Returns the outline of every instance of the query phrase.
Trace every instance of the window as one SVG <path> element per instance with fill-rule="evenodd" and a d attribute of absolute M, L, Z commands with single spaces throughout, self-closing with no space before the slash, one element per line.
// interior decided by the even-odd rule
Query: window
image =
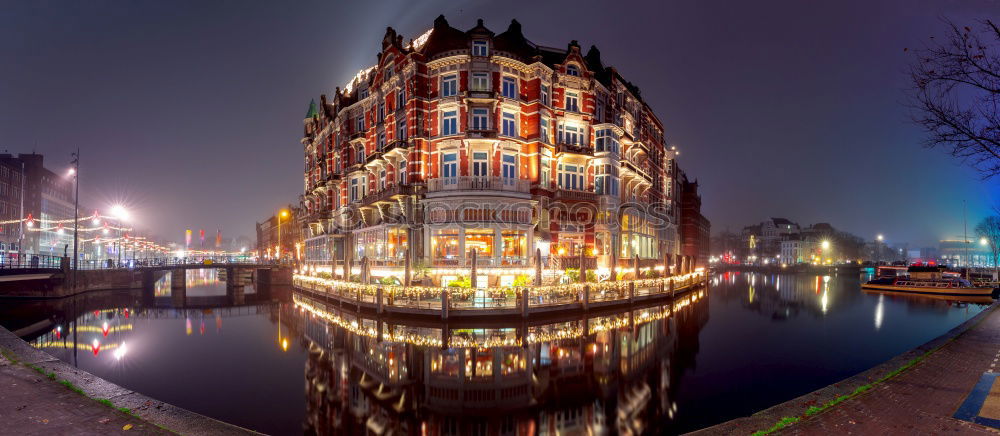
<path fill-rule="evenodd" d="M 406 140 L 406 121 L 404 117 L 402 117 L 396 120 L 396 133 L 395 140 Z"/>
<path fill-rule="evenodd" d="M 400 160 L 398 168 L 399 174 L 397 183 L 402 184 L 408 184 L 407 172 L 407 168 L 408 162 L 405 160 Z"/>
<path fill-rule="evenodd" d="M 472 55 L 477 56 L 484 57 L 488 55 L 488 46 L 487 41 L 473 41 L 472 46 Z"/>
<path fill-rule="evenodd" d="M 575 145 L 579 145 L 583 143 L 583 137 L 582 128 L 575 125 L 567 124 L 559 124 L 558 137 L 558 142 L 562 144 Z"/>
<path fill-rule="evenodd" d="M 364 194 L 365 176 L 358 176 L 353 178 L 350 180 L 349 201 L 354 202 L 360 201 Z"/>
<path fill-rule="evenodd" d="M 385 189 L 386 187 L 386 179 L 387 173 L 385 169 L 384 168 L 380 171 L 379 176 L 378 189 L 381 191 Z"/>
<path fill-rule="evenodd" d="M 384 131 L 382 131 L 378 133 L 377 145 L 379 150 L 381 151 L 385 149 L 386 143 L 386 135 Z"/>
<path fill-rule="evenodd" d="M 546 106 L 550 105 L 550 98 L 549 89 L 548 85 L 541 85 L 541 103 Z"/>
<path fill-rule="evenodd" d="M 356 131 L 357 133 L 361 133 L 365 131 L 364 115 L 362 114 L 357 117 L 356 126 Z"/>
<path fill-rule="evenodd" d="M 579 94 L 575 92 L 567 92 L 565 99 L 565 104 L 564 106 L 566 110 L 575 112 L 579 112 Z"/>
<path fill-rule="evenodd" d="M 606 119 L 604 111 L 604 96 L 599 94 L 596 100 L 596 104 L 595 117 L 596 123 L 606 122 Z"/>
<path fill-rule="evenodd" d="M 575 65 L 572 64 L 567 66 L 566 71 L 567 75 L 579 77 L 580 73 L 579 68 Z"/>
<path fill-rule="evenodd" d="M 384 122 L 386 114 L 386 105 L 385 101 L 380 101 L 378 107 L 378 122 L 380 123 Z"/>
<path fill-rule="evenodd" d="M 581 190 L 585 189 L 584 186 L 583 171 L 584 169 L 583 165 L 559 164 L 558 167 L 558 185 L 560 189 L 577 190 Z"/>
<path fill-rule="evenodd" d="M 615 154 L 619 154 L 619 144 L 617 136 L 612 129 L 601 129 L 596 132 L 595 141 L 595 150 L 598 152 L 610 152 Z"/>
<path fill-rule="evenodd" d="M 543 117 L 540 121 L 540 140 L 544 143 L 549 143 L 550 139 L 549 138 L 549 130 L 548 126 L 549 124 L 549 120 Z"/>
<path fill-rule="evenodd" d="M 400 88 L 396 93 L 396 105 L 395 109 L 398 110 L 404 108 L 406 103 L 405 92 L 405 88 Z"/>
<path fill-rule="evenodd" d="M 457 126 L 457 111 L 445 111 L 442 115 L 442 135 L 454 135 L 458 133 Z"/>
<path fill-rule="evenodd" d="M 472 111 L 472 130 L 487 130 L 489 127 L 488 119 L 489 121 L 489 110 L 486 108 L 474 108 Z"/>
<path fill-rule="evenodd" d="M 502 175 L 504 179 L 504 184 L 512 184 L 517 177 L 516 166 L 516 157 L 511 154 L 504 154 L 502 158 Z"/>
<path fill-rule="evenodd" d="M 541 157 L 540 168 L 541 166 L 540 175 L 540 184 L 544 187 L 548 187 L 550 183 L 551 177 L 550 173 L 551 169 L 551 155 L 549 149 L 543 149 Z"/>
<path fill-rule="evenodd" d="M 517 132 L 516 117 L 514 113 L 508 112 L 504 112 L 502 116 L 502 134 L 506 136 L 517 137 Z"/>
<path fill-rule="evenodd" d="M 595 166 L 595 192 L 599 195 L 605 195 L 618 196 L 619 192 L 619 188 L 618 167 L 610 164 L 604 164 Z"/>
<path fill-rule="evenodd" d="M 502 82 L 502 93 L 503 97 L 507 98 L 516 99 L 518 91 L 517 88 L 517 79 L 513 77 L 505 76 Z"/>
<path fill-rule="evenodd" d="M 476 91 L 489 91 L 490 88 L 489 83 L 489 77 L 488 73 L 484 72 L 476 72 L 472 73 L 470 85 L 471 90 Z"/>
<path fill-rule="evenodd" d="M 451 152 L 453 153 L 446 153 L 442 155 L 442 176 L 446 179 L 445 184 L 453 184 L 457 182 L 455 179 L 457 176 L 457 166 L 458 158 L 457 153 Z"/>
<path fill-rule="evenodd" d="M 457 94 L 457 76 L 453 74 L 451 75 L 447 75 L 442 78 L 442 83 L 441 96 L 446 97 L 453 96 Z"/>
<path fill-rule="evenodd" d="M 361 163 L 361 164 L 365 163 L 366 157 L 366 155 L 365 150 L 363 145 L 358 145 L 355 151 L 356 163 Z"/>
<path fill-rule="evenodd" d="M 484 177 L 488 176 L 488 152 L 473 152 L 473 176 L 480 177 Z"/>
<path fill-rule="evenodd" d="M 369 96 L 369 92 L 367 88 L 360 90 L 360 99 L 365 99 Z"/>

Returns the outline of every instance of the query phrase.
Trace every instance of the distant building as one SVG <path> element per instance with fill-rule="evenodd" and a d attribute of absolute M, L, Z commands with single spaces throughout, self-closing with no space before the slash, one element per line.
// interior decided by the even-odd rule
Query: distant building
<path fill-rule="evenodd" d="M 992 266 L 992 254 L 988 246 L 980 244 L 978 238 L 974 239 L 970 237 L 965 244 L 962 239 L 949 239 L 940 241 L 939 251 L 939 263 L 959 267 L 964 267 L 968 266 L 977 267 L 985 267 Z"/>
<path fill-rule="evenodd" d="M 18 219 L 25 219 L 23 230 L 20 224 L 2 225 L 3 233 L 0 238 L 5 246 L 4 251 L 20 251 L 39 254 L 62 255 L 67 248 L 71 249 L 73 237 L 71 231 L 64 231 L 63 226 L 71 226 L 74 213 L 73 179 L 45 168 L 43 164 L 43 155 L 33 153 L 14 156 L 9 154 L 0 155 L 0 198 L 0 214 L 3 220 Z M 17 241 L 23 232 L 23 242 L 18 246 Z M 15 249 L 11 250 L 11 244 L 16 245 Z"/>
<path fill-rule="evenodd" d="M 285 259 L 301 259 L 303 248 L 303 232 L 305 225 L 305 217 L 301 208 L 289 205 L 282 210 L 289 212 L 287 216 L 272 215 L 263 221 L 256 224 L 257 242 L 256 250 L 259 256 L 268 259 L 276 259 L 279 255 Z"/>
<path fill-rule="evenodd" d="M 710 221 L 701 214 L 701 198 L 698 192 L 698 182 L 688 182 L 684 175 L 681 186 L 681 216 L 680 235 L 682 246 L 681 250 L 683 255 L 690 256 L 695 259 L 695 266 L 704 267 L 708 263 L 710 239 Z"/>
<path fill-rule="evenodd" d="M 820 248 L 820 244 L 814 239 L 807 239 L 794 238 L 781 241 L 781 251 L 777 260 L 781 263 L 787 264 L 810 263 L 817 254 Z"/>

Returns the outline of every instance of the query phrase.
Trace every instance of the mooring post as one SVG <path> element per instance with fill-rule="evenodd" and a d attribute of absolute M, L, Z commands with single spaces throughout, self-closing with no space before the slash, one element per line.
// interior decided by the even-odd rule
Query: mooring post
<path fill-rule="evenodd" d="M 521 309 L 523 318 L 527 318 L 529 312 L 528 307 L 529 309 L 530 289 L 532 288 L 526 287 L 521 289 L 522 298 L 521 301 L 522 305 Z"/>
<path fill-rule="evenodd" d="M 443 288 L 441 292 L 441 299 L 442 305 L 441 312 L 441 316 L 443 320 L 448 320 L 448 313 L 450 304 L 449 301 L 449 294 L 447 288 Z"/>

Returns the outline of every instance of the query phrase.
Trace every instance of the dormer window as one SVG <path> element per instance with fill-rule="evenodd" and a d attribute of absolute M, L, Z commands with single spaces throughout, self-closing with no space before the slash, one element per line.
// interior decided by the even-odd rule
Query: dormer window
<path fill-rule="evenodd" d="M 361 90 L 360 91 L 360 99 L 364 99 L 368 97 L 369 95 L 368 89 L 366 88 Z"/>
<path fill-rule="evenodd" d="M 488 45 L 487 41 L 477 40 L 478 41 L 473 41 L 472 46 L 472 56 L 484 57 L 488 56 Z"/>
<path fill-rule="evenodd" d="M 570 64 L 566 68 L 566 74 L 572 76 L 579 77 L 580 73 L 579 68 L 575 65 Z"/>

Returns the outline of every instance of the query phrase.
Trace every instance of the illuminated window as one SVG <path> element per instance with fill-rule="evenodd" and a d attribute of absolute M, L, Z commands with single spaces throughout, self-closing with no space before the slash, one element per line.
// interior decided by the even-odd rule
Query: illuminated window
<path fill-rule="evenodd" d="M 550 98 L 549 89 L 548 85 L 541 85 L 541 103 L 546 106 L 550 105 Z"/>
<path fill-rule="evenodd" d="M 609 164 L 595 165 L 595 192 L 599 195 L 606 195 L 617 196 L 619 193 L 619 184 L 618 169 L 616 166 Z"/>
<path fill-rule="evenodd" d="M 550 139 L 549 138 L 549 119 L 542 117 L 540 120 L 540 140 L 544 143 L 549 143 Z"/>
<path fill-rule="evenodd" d="M 509 230 L 502 231 L 502 256 L 505 258 L 524 258 L 527 254 L 527 237 L 525 231 Z"/>
<path fill-rule="evenodd" d="M 502 83 L 502 96 L 506 98 L 515 99 L 517 98 L 518 91 L 517 88 L 517 79 L 509 76 L 504 76 Z"/>
<path fill-rule="evenodd" d="M 551 177 L 550 170 L 551 172 L 551 152 L 547 149 L 543 149 L 542 151 L 540 167 L 541 167 L 540 174 L 540 184 L 544 187 L 548 187 L 550 183 Z"/>
<path fill-rule="evenodd" d="M 492 257 L 494 252 L 494 231 L 491 229 L 467 229 L 465 233 L 465 248 L 467 252 L 471 252 L 473 249 L 477 251 L 479 257 Z"/>
<path fill-rule="evenodd" d="M 442 77 L 441 97 L 446 97 L 453 96 L 457 94 L 457 76 L 453 74 Z"/>
<path fill-rule="evenodd" d="M 472 55 L 475 56 L 484 57 L 488 55 L 488 45 L 487 41 L 476 40 L 478 41 L 473 41 L 472 46 Z"/>
<path fill-rule="evenodd" d="M 475 72 L 471 74 L 470 85 L 470 89 L 474 91 L 490 91 L 489 81 L 489 77 L 488 73 L 484 72 Z"/>
<path fill-rule="evenodd" d="M 431 245 L 432 243 L 432 254 L 435 260 L 444 259 L 454 259 L 460 256 L 459 252 L 458 235 L 458 230 L 445 229 L 443 230 L 436 230 L 432 236 Z"/>

